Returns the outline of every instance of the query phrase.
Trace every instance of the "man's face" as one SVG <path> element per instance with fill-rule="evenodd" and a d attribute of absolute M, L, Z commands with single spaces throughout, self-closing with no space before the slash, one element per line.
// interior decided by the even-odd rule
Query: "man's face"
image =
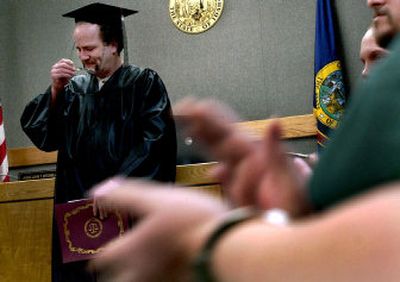
<path fill-rule="evenodd" d="M 364 66 L 362 72 L 362 76 L 365 78 L 368 74 L 372 65 L 378 60 L 383 57 L 385 57 L 388 53 L 388 51 L 377 44 L 372 28 L 370 28 L 365 34 L 363 37 L 361 41 L 360 50 L 360 58 Z"/>
<path fill-rule="evenodd" d="M 105 45 L 101 37 L 100 32 L 100 27 L 96 24 L 81 22 L 76 25 L 73 35 L 73 37 L 78 55 L 82 63 L 84 68 L 89 70 L 93 72 L 97 77 L 103 78 L 111 75 L 111 69 L 113 62 L 114 55 L 117 51 L 117 47 L 113 44 Z"/>
<path fill-rule="evenodd" d="M 375 35 L 379 44 L 385 48 L 397 32 L 397 27 L 400 23 L 400 0 L 367 0 L 368 6 L 372 9 L 374 13 L 373 20 L 373 24 L 375 31 Z"/>

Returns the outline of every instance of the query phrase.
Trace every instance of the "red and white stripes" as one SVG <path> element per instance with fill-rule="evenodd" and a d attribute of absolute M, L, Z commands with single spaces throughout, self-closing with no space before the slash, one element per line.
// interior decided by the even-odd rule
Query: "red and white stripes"
<path fill-rule="evenodd" d="M 3 111 L 1 103 L 0 104 L 0 181 L 4 182 L 8 182 L 10 180 L 9 176 L 9 172 L 7 154 L 6 143 L 4 127 L 3 120 Z"/>

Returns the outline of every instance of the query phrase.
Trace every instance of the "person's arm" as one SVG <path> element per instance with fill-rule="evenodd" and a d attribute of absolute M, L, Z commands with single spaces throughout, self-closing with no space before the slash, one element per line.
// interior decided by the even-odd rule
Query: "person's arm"
<path fill-rule="evenodd" d="M 75 70 L 72 61 L 66 59 L 62 59 L 53 65 L 50 74 L 52 80 L 52 84 L 45 93 L 38 96 L 28 103 L 23 112 L 20 119 L 21 127 L 34 144 L 36 146 L 40 149 L 46 151 L 53 151 L 58 149 L 58 134 L 61 127 L 56 125 L 60 118 L 60 113 L 61 111 L 57 106 L 56 102 L 58 98 L 63 91 L 64 87 L 69 81 L 74 74 Z"/>
<path fill-rule="evenodd" d="M 323 215 L 284 227 L 276 228 L 268 228 L 255 221 L 243 225 L 227 234 L 216 247 L 213 258 L 213 269 L 220 282 L 262 281 L 309 281 L 397 281 L 400 274 L 400 226 L 400 215 L 397 211 L 400 201 L 399 182 L 387 190 L 383 190 L 359 199 L 350 202 Z"/>
<path fill-rule="evenodd" d="M 211 270 L 219 282 L 264 281 L 396 281 L 400 275 L 400 214 L 398 210 L 400 198 L 399 182 L 379 189 L 374 193 L 351 201 L 323 215 L 285 226 L 272 226 L 260 219 L 256 219 L 234 226 L 221 236 L 217 242 L 211 256 Z M 160 281 L 193 281 L 192 263 L 213 231 L 229 214 L 226 206 L 214 199 L 199 193 L 181 189 L 164 189 L 153 184 L 127 181 L 111 191 L 102 184 L 93 192 L 107 206 L 139 218 L 137 225 L 123 237 L 110 243 L 92 263 L 92 269 L 99 271 L 100 277 L 107 278 L 111 281 Z"/>
<path fill-rule="evenodd" d="M 70 80 L 75 74 L 76 70 L 73 62 L 69 59 L 62 59 L 52 66 L 50 73 L 51 78 L 52 82 L 51 89 L 51 107 L 55 107 L 58 95 L 64 90 L 65 85 L 67 85 Z"/>
<path fill-rule="evenodd" d="M 53 151 L 58 149 L 58 143 L 57 128 L 56 123 L 57 119 L 56 114 L 51 108 L 51 90 L 49 89 L 44 93 L 39 95 L 27 104 L 20 118 L 20 122 L 22 129 L 36 147 L 44 151 Z"/>

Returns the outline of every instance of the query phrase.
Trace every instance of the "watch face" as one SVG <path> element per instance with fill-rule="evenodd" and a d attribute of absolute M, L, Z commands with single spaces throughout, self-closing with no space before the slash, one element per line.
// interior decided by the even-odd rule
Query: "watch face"
<path fill-rule="evenodd" d="M 209 29 L 216 24 L 222 13 L 224 5 L 224 0 L 170 0 L 169 5 L 169 11 L 170 17 L 175 26 L 180 30 L 184 32 L 194 34 L 203 32 Z"/>

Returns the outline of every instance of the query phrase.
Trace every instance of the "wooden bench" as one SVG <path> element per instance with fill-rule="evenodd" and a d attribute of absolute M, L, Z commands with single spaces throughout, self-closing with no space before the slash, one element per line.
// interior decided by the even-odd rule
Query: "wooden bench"
<path fill-rule="evenodd" d="M 51 238 L 54 189 L 54 179 L 42 179 L 40 180 L 20 181 L 0 184 L 0 254 L 2 258 L 0 265 L 0 281 L 4 282 L 25 281 L 37 282 L 50 281 L 51 269 Z M 176 178 L 178 184 L 205 191 L 219 196 L 223 193 L 218 183 L 207 174 L 209 170 L 216 163 L 200 163 L 202 164 L 178 165 Z M 56 152 L 48 153 L 43 152 L 33 147 L 27 148 L 17 148 L 8 150 L 9 167 L 13 168 L 56 163 Z M 315 118 L 311 115 L 302 115 L 279 118 L 283 127 L 283 139 L 289 139 L 311 137 L 316 135 Z M 260 120 L 238 123 L 237 126 L 242 130 L 248 131 L 256 138 L 260 139 L 271 120 Z"/>

